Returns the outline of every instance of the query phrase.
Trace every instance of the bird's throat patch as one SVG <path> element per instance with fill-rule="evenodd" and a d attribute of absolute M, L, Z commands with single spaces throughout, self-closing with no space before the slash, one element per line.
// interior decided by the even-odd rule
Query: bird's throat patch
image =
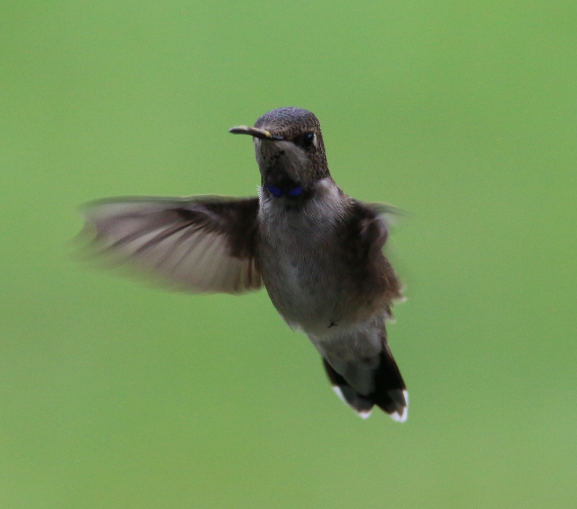
<path fill-rule="evenodd" d="M 302 194 L 303 190 L 301 186 L 292 187 L 290 188 L 273 186 L 275 185 L 266 185 L 267 190 L 271 193 L 273 197 L 278 198 L 286 197 L 293 198 L 300 196 Z"/>

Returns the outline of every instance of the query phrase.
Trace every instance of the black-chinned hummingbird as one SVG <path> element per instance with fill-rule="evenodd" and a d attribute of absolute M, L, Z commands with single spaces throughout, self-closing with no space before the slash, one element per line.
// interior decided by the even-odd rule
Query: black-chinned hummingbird
<path fill-rule="evenodd" d="M 346 195 L 336 184 L 329 173 L 319 120 L 310 112 L 300 108 L 288 107 L 270 111 L 258 119 L 254 127 L 243 126 L 230 129 L 231 133 L 252 135 L 261 178 L 258 197 L 238 198 L 203 196 L 184 198 L 120 198 L 95 202 L 86 207 L 86 225 L 93 233 L 95 246 L 103 252 L 152 272 L 183 289 L 204 292 L 240 293 L 265 287 L 276 309 L 291 328 L 305 332 L 322 357 L 325 369 L 336 393 L 363 418 L 368 417 L 375 404 L 397 421 L 406 421 L 408 411 L 408 392 L 387 343 L 385 319 L 391 318 L 391 305 L 402 298 L 399 281 L 382 251 L 389 232 L 382 214 L 389 209 L 384 205 L 362 203 Z"/>

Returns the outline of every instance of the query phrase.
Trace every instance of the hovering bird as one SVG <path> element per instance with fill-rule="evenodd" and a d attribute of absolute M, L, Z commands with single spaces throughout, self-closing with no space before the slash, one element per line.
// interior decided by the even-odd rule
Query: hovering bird
<path fill-rule="evenodd" d="M 237 294 L 265 287 L 274 306 L 290 327 L 305 333 L 323 358 L 324 367 L 336 393 L 363 418 L 368 417 L 375 404 L 397 421 L 406 421 L 408 409 L 408 392 L 387 343 L 385 319 L 390 318 L 393 301 L 402 299 L 400 283 L 382 251 L 388 232 L 383 215 L 391 209 L 383 205 L 362 203 L 348 196 L 336 185 L 329 172 L 319 121 L 313 113 L 299 108 L 287 107 L 270 111 L 259 118 L 254 127 L 243 126 L 231 128 L 230 133 L 250 135 L 253 139 L 261 180 L 258 197 L 234 198 L 203 196 L 184 198 L 120 198 L 94 202 L 87 207 L 85 215 L 86 225 L 93 233 L 95 246 L 104 252 L 155 274 L 181 288 L 198 292 L 220 292 Z"/>

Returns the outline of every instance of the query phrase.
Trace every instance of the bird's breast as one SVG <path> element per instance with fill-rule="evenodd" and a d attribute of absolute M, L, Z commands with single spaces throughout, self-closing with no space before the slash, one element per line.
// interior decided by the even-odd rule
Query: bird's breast
<path fill-rule="evenodd" d="M 345 310 L 351 308 L 346 259 L 339 244 L 337 231 L 341 220 L 340 215 L 322 204 L 311 201 L 304 209 L 283 208 L 281 204 L 270 202 L 262 206 L 259 218 L 260 228 L 260 236 L 258 252 L 259 265 L 264 284 L 275 307 L 291 327 L 310 333 L 321 333 L 347 319 Z"/>

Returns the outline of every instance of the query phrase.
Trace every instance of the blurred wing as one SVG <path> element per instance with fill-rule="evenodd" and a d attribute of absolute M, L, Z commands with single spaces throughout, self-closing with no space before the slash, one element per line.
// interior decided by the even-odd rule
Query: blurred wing
<path fill-rule="evenodd" d="M 182 289 L 203 292 L 239 293 L 260 288 L 262 279 L 255 266 L 255 248 L 257 228 L 258 198 L 240 199 L 228 199 L 217 197 L 194 197 L 185 199 L 141 198 L 116 199 L 89 204 L 85 213 L 86 229 L 93 233 L 93 245 L 99 254 L 108 255 L 119 261 L 126 261 L 157 275 Z"/>
<path fill-rule="evenodd" d="M 366 203 L 366 205 L 377 213 L 380 218 L 385 224 L 388 227 L 397 226 L 401 218 L 408 215 L 408 213 L 402 209 L 396 207 L 388 204 L 381 203 L 375 202 L 370 203 Z"/>

